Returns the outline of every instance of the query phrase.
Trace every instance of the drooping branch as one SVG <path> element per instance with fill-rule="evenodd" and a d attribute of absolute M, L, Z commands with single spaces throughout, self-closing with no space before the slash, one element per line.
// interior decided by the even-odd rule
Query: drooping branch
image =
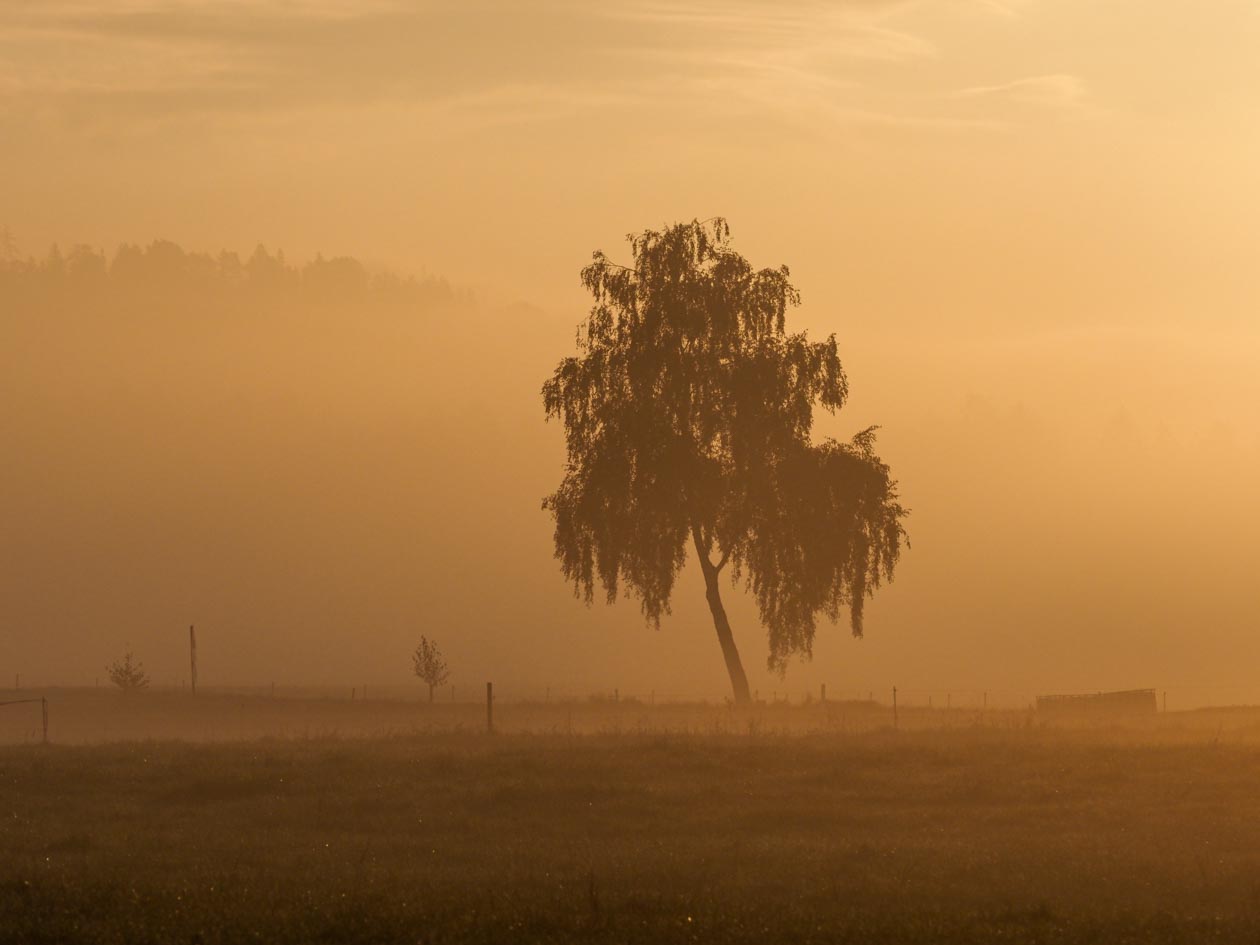
<path fill-rule="evenodd" d="M 715 571 L 720 572 L 725 567 L 729 560 L 731 555 L 731 551 L 729 548 L 724 551 L 719 561 L 714 567 Z"/>

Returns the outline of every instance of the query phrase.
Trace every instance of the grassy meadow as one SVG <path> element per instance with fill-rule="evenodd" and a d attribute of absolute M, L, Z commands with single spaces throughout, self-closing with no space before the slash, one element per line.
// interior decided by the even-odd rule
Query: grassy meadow
<path fill-rule="evenodd" d="M 695 721 L 690 731 L 581 721 L 600 708 L 579 707 L 577 732 L 562 732 L 560 717 L 532 732 L 506 731 L 492 737 L 474 732 L 472 715 L 452 729 L 357 738 L 326 734 L 207 742 L 168 739 L 0 746 L 0 941 L 16 943 L 590 941 L 625 942 L 1176 942 L 1260 940 L 1260 746 L 1255 713 L 1173 714 L 1143 728 L 1054 728 L 1015 714 L 999 723 L 828 729 L 822 706 L 795 707 L 797 728 L 732 719 L 727 731 Z"/>

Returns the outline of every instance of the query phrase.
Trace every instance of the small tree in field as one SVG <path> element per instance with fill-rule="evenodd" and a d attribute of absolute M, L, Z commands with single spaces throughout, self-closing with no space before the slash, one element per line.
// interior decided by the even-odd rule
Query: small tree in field
<path fill-rule="evenodd" d="M 435 687 L 439 686 L 449 678 L 450 674 L 446 663 L 435 643 L 423 636 L 412 657 L 414 674 L 428 685 L 429 693 L 429 703 L 433 702 Z"/>
<path fill-rule="evenodd" d="M 149 679 L 140 662 L 134 658 L 133 654 L 129 648 L 125 653 L 123 659 L 115 662 L 106 668 L 110 679 L 122 692 L 129 693 L 146 688 L 149 684 Z"/>

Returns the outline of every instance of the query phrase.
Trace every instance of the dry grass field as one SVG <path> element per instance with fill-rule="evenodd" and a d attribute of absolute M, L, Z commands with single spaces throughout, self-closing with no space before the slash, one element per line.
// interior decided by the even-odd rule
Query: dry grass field
<path fill-rule="evenodd" d="M 366 703 L 323 706 L 285 705 L 288 737 L 257 737 L 277 720 L 231 698 L 146 694 L 123 705 L 115 695 L 78 693 L 82 710 L 126 740 L 100 744 L 10 744 L 0 750 L 0 941 L 17 943 L 587 941 L 630 942 L 1175 942 L 1260 941 L 1260 715 L 1247 711 L 1173 714 L 1139 727 L 1046 728 L 1024 712 L 931 725 L 912 713 L 901 729 L 827 717 L 827 707 L 768 707 L 743 714 L 717 707 L 502 706 L 503 733 L 489 738 L 475 729 L 485 718 L 477 706 L 428 707 Z M 92 742 L 62 699 L 59 726 Z M 210 743 L 202 716 L 217 705 L 222 718 Z"/>

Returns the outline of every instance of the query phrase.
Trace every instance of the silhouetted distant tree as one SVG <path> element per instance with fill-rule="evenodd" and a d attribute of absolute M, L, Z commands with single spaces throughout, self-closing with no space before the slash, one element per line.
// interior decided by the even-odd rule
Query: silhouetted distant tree
<path fill-rule="evenodd" d="M 546 414 L 563 420 L 569 458 L 560 488 L 542 503 L 555 519 L 554 546 L 564 574 L 589 604 L 599 583 L 611 604 L 622 586 L 640 598 L 646 619 L 659 626 L 691 542 L 705 580 L 706 593 L 736 701 L 749 701 L 749 687 L 720 595 L 719 576 L 725 567 L 754 594 L 769 641 L 769 667 L 782 673 L 791 654 L 810 655 L 819 613 L 835 620 L 847 610 L 854 635 L 861 636 L 864 599 L 893 574 L 904 538 L 902 509 L 888 468 L 874 452 L 874 427 L 846 442 L 810 442 L 814 405 L 833 412 L 844 406 L 849 391 L 833 335 L 821 343 L 785 331 L 785 312 L 800 301 L 786 268 L 755 270 L 731 248 L 726 221 L 713 219 L 630 236 L 634 265 L 622 267 L 598 251 L 580 277 L 596 301 L 578 339 L 579 356 L 563 359 L 542 389 Z"/>
<path fill-rule="evenodd" d="M 308 293 L 323 301 L 353 299 L 367 294 L 371 280 L 365 267 L 355 259 L 342 257 L 325 260 L 322 255 L 317 255 L 316 259 L 306 266 L 303 272 L 303 284 Z"/>
<path fill-rule="evenodd" d="M 132 651 L 128 649 L 125 653 L 123 659 L 116 661 L 106 668 L 108 675 L 112 683 L 125 693 L 133 692 L 146 688 L 149 684 L 149 679 L 143 668 L 142 664 L 134 658 Z"/>
<path fill-rule="evenodd" d="M 428 684 L 429 694 L 429 702 L 433 703 L 435 687 L 439 686 L 449 678 L 450 674 L 446 663 L 435 642 L 427 640 L 427 637 L 423 636 L 412 657 L 414 674 Z"/>
<path fill-rule="evenodd" d="M 98 289 L 104 285 L 108 278 L 108 263 L 103 253 L 99 253 L 87 245 L 75 245 L 66 259 L 66 274 L 69 281 L 86 289 Z"/>

